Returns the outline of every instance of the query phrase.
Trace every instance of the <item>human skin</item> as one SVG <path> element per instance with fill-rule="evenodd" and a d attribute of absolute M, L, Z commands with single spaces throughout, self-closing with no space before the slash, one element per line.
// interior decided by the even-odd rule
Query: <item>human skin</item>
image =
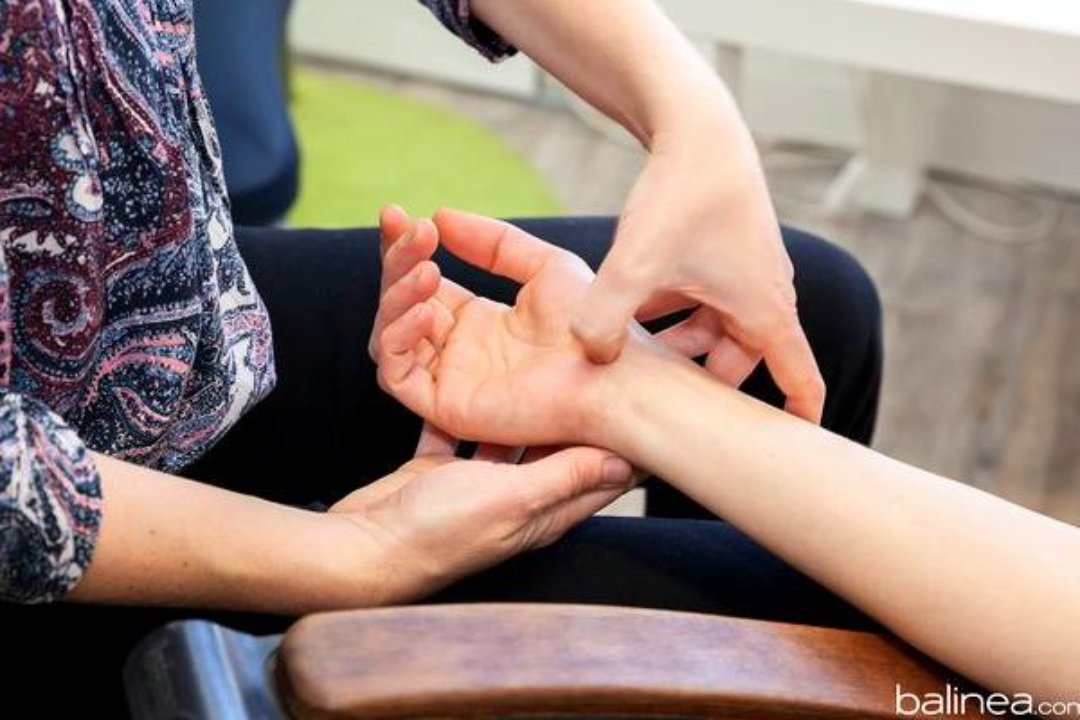
<path fill-rule="evenodd" d="M 621 495 L 632 485 L 631 467 L 608 452 L 588 447 L 541 454 L 525 465 L 509 464 L 510 454 L 487 447 L 485 460 L 464 461 L 453 458 L 453 445 L 430 433 L 418 449 L 417 458 L 396 472 L 347 496 L 324 514 L 292 508 L 183 479 L 96 454 L 94 459 L 102 479 L 105 508 L 101 530 L 89 570 L 66 599 L 74 602 L 216 608 L 296 615 L 319 611 L 403 603 L 425 596 L 464 576 L 529 549 L 544 546 Z"/>
<path fill-rule="evenodd" d="M 612 249 L 571 320 L 571 327 L 594 361 L 609 362 L 621 352 L 631 319 L 648 320 L 683 308 L 699 309 L 668 337 L 698 355 L 707 355 L 706 367 L 734 388 L 740 385 L 763 358 L 786 397 L 789 412 L 819 423 L 826 389 L 797 315 L 792 266 L 784 247 L 755 146 L 732 98 L 719 78 L 652 0 L 470 0 L 473 13 L 522 50 L 580 96 L 626 128 L 648 152 L 647 164 L 625 203 Z"/>
<path fill-rule="evenodd" d="M 1074 700 L 1080 671 L 1080 530 L 970 487 L 896 461 L 738 393 L 640 330 L 635 332 L 617 362 L 594 365 L 570 329 L 574 311 L 592 279 L 580 260 L 505 223 L 445 210 L 433 219 L 441 246 L 469 263 L 524 284 L 513 309 L 475 296 L 443 278 L 423 255 L 388 243 L 384 267 L 388 277 L 374 346 L 384 387 L 434 426 L 459 437 L 511 445 L 582 443 L 608 448 L 667 481 L 930 656 L 992 690 L 1029 694 L 1048 701 Z M 400 228 L 398 210 L 384 212 L 384 227 Z"/>

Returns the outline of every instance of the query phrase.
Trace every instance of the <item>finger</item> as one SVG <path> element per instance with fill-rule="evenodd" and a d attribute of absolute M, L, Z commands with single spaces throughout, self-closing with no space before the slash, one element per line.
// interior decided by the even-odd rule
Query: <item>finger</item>
<path fill-rule="evenodd" d="M 456 283 L 444 277 L 443 277 L 440 283 L 436 298 L 451 315 L 455 315 L 459 309 L 476 297 L 473 293 L 467 290 Z"/>
<path fill-rule="evenodd" d="M 416 362 L 422 367 L 427 368 L 430 373 L 434 376 L 438 363 L 441 350 L 435 346 L 433 342 L 426 338 L 420 342 L 415 351 L 416 355 Z"/>
<path fill-rule="evenodd" d="M 423 303 L 434 297 L 437 292 L 441 276 L 439 267 L 433 262 L 426 260 L 413 267 L 409 272 L 386 290 L 381 297 L 377 316 L 384 326 L 396 320 L 413 306 Z"/>
<path fill-rule="evenodd" d="M 394 257 L 400 258 L 400 252 L 412 239 L 415 233 L 415 224 L 410 220 L 403 232 L 395 236 L 382 235 L 382 251 L 380 257 L 381 266 L 380 275 L 380 292 L 384 291 L 398 279 L 403 272 L 409 271 L 402 261 Z"/>
<path fill-rule="evenodd" d="M 633 469 L 625 460 L 605 450 L 588 447 L 576 447 L 557 452 L 543 459 L 522 467 L 525 472 L 526 492 L 530 506 L 550 509 L 580 496 L 599 490 L 616 490 L 623 492 L 629 488 L 633 479 Z"/>
<path fill-rule="evenodd" d="M 525 284 L 550 260 L 565 254 L 565 252 L 508 223 L 481 216 L 454 210 L 442 209 L 437 212 L 434 219 L 443 247 L 463 261 L 492 273 Z"/>
<path fill-rule="evenodd" d="M 380 257 L 384 256 L 391 245 L 401 238 L 404 234 L 410 230 L 412 225 L 412 219 L 400 205 L 390 204 L 383 207 L 380 213 L 379 223 L 380 227 Z"/>
<path fill-rule="evenodd" d="M 655 295 L 639 308 L 635 317 L 638 322 L 644 323 L 659 319 L 675 313 L 699 307 L 701 303 L 678 292 L 663 292 Z"/>
<path fill-rule="evenodd" d="M 496 463 L 501 464 L 512 464 L 516 465 L 521 459 L 526 448 L 521 447 L 511 447 L 488 443 L 479 445 L 472 458 L 472 460 Z"/>
<path fill-rule="evenodd" d="M 620 258 L 613 255 L 601 267 L 595 280 L 586 293 L 581 310 L 572 321 L 571 330 L 583 345 L 590 359 L 600 363 L 609 363 L 617 359 L 626 341 L 630 322 L 653 290 L 642 278 L 629 276 L 619 263 Z"/>
<path fill-rule="evenodd" d="M 793 316 L 780 333 L 773 334 L 770 344 L 763 350 L 765 362 L 777 386 L 787 398 L 785 411 L 816 424 L 821 422 L 826 391 L 825 385 L 807 338 L 797 319 Z"/>
<path fill-rule="evenodd" d="M 395 321 L 411 308 L 432 299 L 438 291 L 440 279 L 440 269 L 432 261 L 423 261 L 412 269 L 409 273 L 384 291 L 380 299 L 369 342 L 368 351 L 373 360 L 379 362 L 380 343 L 383 330 L 389 324 Z M 445 314 L 440 310 L 436 315 L 436 326 L 445 325 L 444 321 L 440 316 Z M 449 328 L 442 327 L 444 336 Z"/>
<path fill-rule="evenodd" d="M 561 451 L 567 449 L 567 446 L 541 446 L 526 448 L 520 460 L 519 464 L 525 464 L 532 463 Z M 634 467 L 629 490 L 640 485 L 652 475 L 647 472 Z"/>
<path fill-rule="evenodd" d="M 398 281 L 418 264 L 432 258 L 438 247 L 438 233 L 431 221 L 424 219 L 417 222 L 409 233 L 390 247 L 383 260 L 382 281 L 382 288 L 386 289 Z"/>
<path fill-rule="evenodd" d="M 429 303 L 432 307 L 435 315 L 434 320 L 433 337 L 436 347 L 441 351 L 450 335 L 457 321 L 453 310 L 448 307 L 443 299 L 437 296 L 434 302 Z"/>
<path fill-rule="evenodd" d="M 743 346 L 729 336 L 721 338 L 709 352 L 706 359 L 705 368 L 730 387 L 737 388 L 743 384 L 761 361 L 761 354 Z"/>
<path fill-rule="evenodd" d="M 686 320 L 662 331 L 655 336 L 657 340 L 686 358 L 697 358 L 705 355 L 715 348 L 726 335 L 720 315 L 710 309 L 704 308 L 699 310 Z"/>
<path fill-rule="evenodd" d="M 435 457 L 440 458 L 444 457 L 453 458 L 458 446 L 458 439 L 445 431 L 425 421 L 413 456 L 417 458 Z"/>
<path fill-rule="evenodd" d="M 413 411 L 422 416 L 428 416 L 434 404 L 434 379 L 429 369 L 418 361 L 418 349 L 422 341 L 430 338 L 434 329 L 434 313 L 428 304 L 415 306 L 386 328 L 382 334 L 378 378 L 381 386 Z"/>

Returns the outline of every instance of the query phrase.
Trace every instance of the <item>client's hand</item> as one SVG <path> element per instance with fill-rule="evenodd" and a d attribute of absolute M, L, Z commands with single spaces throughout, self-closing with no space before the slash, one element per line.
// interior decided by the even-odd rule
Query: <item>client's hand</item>
<path fill-rule="evenodd" d="M 548 244 L 507 223 L 455 211 L 440 211 L 432 222 L 410 223 L 399 209 L 384 211 L 384 291 L 371 345 L 383 387 L 416 413 L 456 437 L 515 446 L 590 442 L 590 395 L 605 367 L 592 364 L 570 331 L 570 322 L 594 275 L 580 258 Z M 430 259 L 439 245 L 468 263 L 523 284 L 513 308 L 480 298 L 441 276 L 438 268 Z"/>
<path fill-rule="evenodd" d="M 437 441 L 426 435 L 417 451 L 417 457 L 396 472 L 346 497 L 330 510 L 353 523 L 383 548 L 388 574 L 384 583 L 386 603 L 408 601 L 435 591 L 464 576 L 493 565 L 522 552 L 548 545 L 632 487 L 631 468 L 626 462 L 603 450 L 582 447 L 560 451 L 522 465 L 454 459 L 454 443 Z"/>

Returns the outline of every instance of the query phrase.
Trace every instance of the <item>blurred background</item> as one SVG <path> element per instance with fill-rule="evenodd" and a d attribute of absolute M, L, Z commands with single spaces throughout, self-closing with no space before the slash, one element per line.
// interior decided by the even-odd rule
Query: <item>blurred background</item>
<path fill-rule="evenodd" d="M 757 138 L 782 220 L 819 233 L 857 255 L 877 281 L 886 309 L 886 377 L 876 447 L 890 455 L 971 483 L 1061 519 L 1080 524 L 1080 318 L 1080 4 L 1064 0 L 666 0 L 662 3 L 733 89 Z M 560 214 L 617 214 L 644 158 L 624 133 L 575 100 L 524 57 L 492 67 L 448 33 L 417 3 L 382 0 L 293 0 L 199 0 L 197 21 L 200 60 L 226 150 L 226 169 L 239 221 L 325 227 L 373 225 L 380 205 L 395 201 L 420 214 L 446 204 L 502 217 Z M 234 21 L 250 31 L 250 45 L 261 48 L 251 65 L 214 62 L 237 42 Z M 276 122 L 265 115 L 275 101 L 291 111 Z M 215 32 L 230 12 L 231 34 Z"/>

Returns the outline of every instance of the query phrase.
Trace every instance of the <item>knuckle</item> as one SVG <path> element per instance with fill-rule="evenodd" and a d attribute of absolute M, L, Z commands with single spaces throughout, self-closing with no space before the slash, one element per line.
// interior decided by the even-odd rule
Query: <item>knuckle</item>
<path fill-rule="evenodd" d="M 769 292 L 761 303 L 758 324 L 760 332 L 766 337 L 779 337 L 799 327 L 799 320 L 797 306 L 797 300 L 793 286 L 789 285 L 778 285 Z"/>
<path fill-rule="evenodd" d="M 777 309 L 767 310 L 763 308 L 759 313 L 752 324 L 753 333 L 757 342 L 757 349 L 763 349 L 773 344 L 773 340 L 781 337 L 790 331 L 792 322 L 791 314 Z"/>

